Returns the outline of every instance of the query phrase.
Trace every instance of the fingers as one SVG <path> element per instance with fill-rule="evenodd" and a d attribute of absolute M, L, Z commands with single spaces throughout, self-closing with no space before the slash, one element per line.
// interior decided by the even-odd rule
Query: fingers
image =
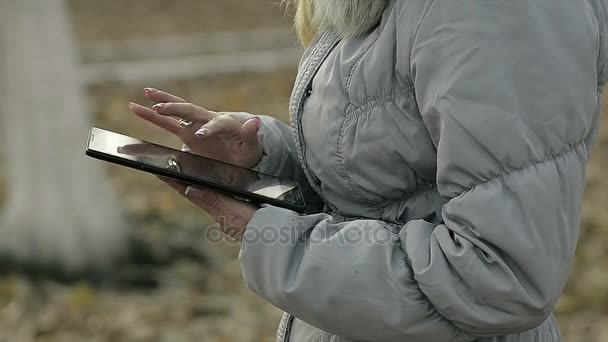
<path fill-rule="evenodd" d="M 241 135 L 244 142 L 248 145 L 254 146 L 258 144 L 259 142 L 258 132 L 261 125 L 261 119 L 257 116 L 246 121 L 241 128 Z"/>
<path fill-rule="evenodd" d="M 208 205 L 219 210 L 223 206 L 223 202 L 227 197 L 215 191 L 202 188 L 192 187 L 194 186 L 188 186 L 185 191 L 185 195 L 191 198 L 197 199 L 203 201 Z"/>
<path fill-rule="evenodd" d="M 164 116 L 169 116 L 178 117 L 186 120 L 205 124 L 218 116 L 218 114 L 198 106 L 190 103 L 172 102 L 166 103 L 158 103 L 151 108 L 157 113 Z"/>
<path fill-rule="evenodd" d="M 185 191 L 186 197 L 203 209 L 219 224 L 221 230 L 226 234 L 237 240 L 241 240 L 247 225 L 256 209 L 250 204 L 242 202 L 230 197 L 208 189 L 189 186 Z"/>
<path fill-rule="evenodd" d="M 178 121 L 173 118 L 165 116 L 159 114 L 153 110 L 144 106 L 130 102 L 129 107 L 133 113 L 141 118 L 174 134 L 178 135 L 181 127 Z"/>
<path fill-rule="evenodd" d="M 237 240 L 241 240 L 243 234 L 249 222 L 253 216 L 257 208 L 251 204 L 237 200 L 229 196 L 224 195 L 214 190 L 202 187 L 198 187 L 188 186 L 175 180 L 160 176 L 159 179 L 167 184 L 183 196 L 202 209 L 206 212 L 219 224 L 222 231 Z"/>
<path fill-rule="evenodd" d="M 199 187 L 194 187 L 167 177 L 159 176 L 157 178 L 164 182 L 180 194 L 196 204 L 196 205 L 200 207 L 213 217 L 214 219 L 219 218 L 219 214 L 223 207 L 223 200 L 228 197 L 221 194 L 215 191 Z"/>
<path fill-rule="evenodd" d="M 195 134 L 199 138 L 209 138 L 216 135 L 221 133 L 224 134 L 236 133 L 236 134 L 240 133 L 242 125 L 240 121 L 234 119 L 226 116 L 218 116 L 207 123 L 200 128 Z"/>
<path fill-rule="evenodd" d="M 161 157 L 166 157 L 173 156 L 174 152 L 170 149 L 161 146 L 149 144 L 132 144 L 118 147 L 117 153 L 133 156 L 138 156 Z"/>
<path fill-rule="evenodd" d="M 152 101 L 158 103 L 175 102 L 182 103 L 187 101 L 177 96 L 164 91 L 153 88 L 145 88 L 144 91 L 145 96 L 149 98 Z"/>
<path fill-rule="evenodd" d="M 225 196 L 215 191 L 202 188 L 196 188 L 192 186 L 187 186 L 183 194 L 187 198 L 192 202 L 202 209 L 215 221 L 219 223 L 222 213 L 225 209 L 223 207 L 224 203 L 223 201 Z"/>

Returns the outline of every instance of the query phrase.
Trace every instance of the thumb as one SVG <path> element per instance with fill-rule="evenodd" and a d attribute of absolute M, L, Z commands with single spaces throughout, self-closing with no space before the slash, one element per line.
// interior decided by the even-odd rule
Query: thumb
<path fill-rule="evenodd" d="M 258 132 L 261 126 L 261 118 L 257 116 L 248 120 L 242 125 L 241 130 L 241 135 L 246 144 L 253 146 L 259 144 Z"/>

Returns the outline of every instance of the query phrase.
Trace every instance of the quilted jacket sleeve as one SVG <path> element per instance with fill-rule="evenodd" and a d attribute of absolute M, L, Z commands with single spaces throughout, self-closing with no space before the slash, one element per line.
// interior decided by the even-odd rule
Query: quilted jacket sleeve
<path fill-rule="evenodd" d="M 420 220 L 408 222 L 400 232 L 393 232 L 380 221 L 358 221 L 336 224 L 326 215 L 300 216 L 283 209 L 265 207 L 257 212 L 247 229 L 240 256 L 244 277 L 249 287 L 276 306 L 321 329 L 356 340 L 375 341 L 473 341 L 478 336 L 495 336 L 526 331 L 541 324 L 550 315 L 568 278 L 576 244 L 587 161 L 595 120 L 599 112 L 597 23 L 589 6 L 569 0 L 434 0 L 422 20 L 413 44 L 410 69 L 421 114 L 436 147 L 438 192 L 447 200 L 442 210 L 443 223 L 438 225 Z"/>
<path fill-rule="evenodd" d="M 587 160 L 593 139 L 600 103 L 597 91 L 597 26 L 590 8 L 570 1 L 537 1 L 531 6 L 524 1 L 436 0 L 421 26 L 413 48 L 412 72 L 422 115 L 437 148 L 437 183 L 441 195 L 449 199 L 442 212 L 445 224 L 434 227 L 425 222 L 410 222 L 406 227 L 405 244 L 420 288 L 442 315 L 464 330 L 481 335 L 529 329 L 541 323 L 553 309 L 567 281 L 576 247 Z M 571 16 L 587 19 L 585 25 L 563 25 Z"/>
<path fill-rule="evenodd" d="M 599 37 L 598 44 L 600 51 L 598 61 L 598 72 L 599 76 L 598 83 L 602 88 L 608 81 L 608 2 L 604 0 L 589 0 L 595 15 L 598 24 L 599 32 Z"/>
<path fill-rule="evenodd" d="M 259 171 L 276 176 L 292 178 L 297 177 L 302 173 L 298 159 L 291 128 L 279 120 L 271 116 L 261 115 L 262 122 L 259 134 L 264 147 L 264 155 L 256 167 Z"/>
<path fill-rule="evenodd" d="M 255 168 L 258 171 L 278 177 L 297 181 L 301 186 L 302 190 L 307 206 L 306 212 L 311 213 L 315 213 L 322 210 L 322 201 L 310 186 L 306 176 L 301 166 L 296 150 L 291 127 L 272 117 L 268 116 L 260 116 L 262 122 L 259 133 L 264 149 L 264 155 Z"/>

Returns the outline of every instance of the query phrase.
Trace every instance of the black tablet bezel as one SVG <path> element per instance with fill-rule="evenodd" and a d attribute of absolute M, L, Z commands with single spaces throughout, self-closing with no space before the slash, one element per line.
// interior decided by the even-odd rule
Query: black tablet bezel
<path fill-rule="evenodd" d="M 114 134 L 122 134 L 99 128 L 93 127 L 89 132 L 85 154 L 90 157 L 100 160 L 161 176 L 177 180 L 186 184 L 195 185 L 208 186 L 231 195 L 244 198 L 256 204 L 267 204 L 285 208 L 299 213 L 303 213 L 305 209 L 305 201 L 303 197 L 299 183 L 296 188 L 302 198 L 303 206 L 299 206 L 293 203 L 288 202 L 256 194 L 244 189 L 219 183 L 209 179 L 199 178 L 180 173 L 168 168 L 166 169 L 119 157 L 90 148 L 90 142 L 95 129 Z M 177 151 L 176 149 L 152 143 L 135 138 L 145 143 L 156 145 L 171 149 Z M 197 155 L 196 157 L 208 160 L 212 159 Z M 271 175 L 264 175 L 268 177 L 278 178 Z M 251 169 L 250 171 L 260 173 Z"/>

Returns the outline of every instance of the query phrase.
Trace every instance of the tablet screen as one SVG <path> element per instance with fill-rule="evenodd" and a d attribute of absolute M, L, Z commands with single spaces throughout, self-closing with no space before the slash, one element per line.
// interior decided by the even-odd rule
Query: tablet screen
<path fill-rule="evenodd" d="M 91 128 L 87 151 L 92 151 L 127 161 L 127 165 L 132 167 L 145 166 L 154 169 L 169 170 L 175 173 L 200 180 L 202 184 L 219 184 L 232 189 L 236 189 L 265 198 L 287 202 L 297 207 L 304 207 L 304 201 L 298 184 L 294 181 L 281 179 L 252 170 L 236 166 L 200 156 L 159 145 L 150 143 L 134 138 L 97 128 Z"/>

